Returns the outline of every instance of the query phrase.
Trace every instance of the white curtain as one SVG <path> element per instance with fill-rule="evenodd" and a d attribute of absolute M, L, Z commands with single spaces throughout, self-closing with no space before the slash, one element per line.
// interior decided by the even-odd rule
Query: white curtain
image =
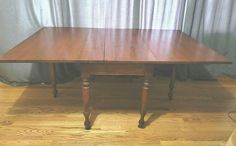
<path fill-rule="evenodd" d="M 181 29 L 182 24 L 184 16 L 185 0 L 71 0 L 67 1 L 61 0 L 53 0 L 49 1 L 41 1 L 41 5 L 42 17 L 41 21 L 43 26 L 61 26 L 84 27 L 109 28 L 144 28 L 148 29 L 152 28 L 159 29 Z"/>
<path fill-rule="evenodd" d="M 7 51 L 31 35 L 36 31 L 40 29 L 41 25 L 40 24 L 40 12 L 39 1 L 37 0 L 21 0 L 23 1 L 15 0 L 0 0 L 0 35 L 1 33 L 0 40 L 0 54 L 1 54 Z M 3 79 L 10 81 L 24 82 L 28 82 L 30 79 L 31 69 L 32 65 L 30 64 L 0 64 L 0 76 Z M 34 75 L 38 76 L 37 74 Z"/>
<path fill-rule="evenodd" d="M 180 30 L 182 28 L 183 18 L 184 20 L 184 15 L 186 0 L 141 0 L 140 11 L 140 19 L 139 24 L 140 22 L 140 28 L 151 29 L 149 28 L 156 29 L 176 29 Z"/>
<path fill-rule="evenodd" d="M 155 29 L 175 29 L 182 30 L 196 39 L 215 49 L 220 53 L 231 59 L 235 63 L 232 65 L 225 65 L 197 66 L 186 67 L 181 69 L 180 73 L 192 76 L 196 76 L 196 71 L 198 76 L 204 76 L 204 70 L 211 75 L 220 75 L 224 74 L 236 76 L 235 64 L 236 62 L 235 42 L 236 30 L 236 4 L 235 0 L 19 0 L 0 0 L 0 34 L 4 34 L 0 39 L 0 53 L 4 53 L 42 27 L 49 26 L 89 27 L 102 28 L 126 28 Z M 0 76 L 4 79 L 11 82 L 29 82 L 29 80 L 36 82 L 42 82 L 48 80 L 48 72 L 47 65 L 41 64 L 0 64 Z M 64 64 L 58 65 L 58 72 L 60 77 L 71 75 L 71 71 L 75 71 L 78 67 L 72 67 Z"/>
<path fill-rule="evenodd" d="M 186 19 L 184 23 L 183 31 L 190 35 L 197 40 L 201 42 L 211 48 L 215 49 L 219 53 L 225 56 L 234 63 L 231 65 L 193 65 L 189 66 L 188 70 L 188 74 L 191 78 L 202 79 L 209 79 L 209 78 L 221 75 L 228 75 L 236 78 L 236 0 L 188 0 L 186 6 L 187 10 L 186 11 Z"/>

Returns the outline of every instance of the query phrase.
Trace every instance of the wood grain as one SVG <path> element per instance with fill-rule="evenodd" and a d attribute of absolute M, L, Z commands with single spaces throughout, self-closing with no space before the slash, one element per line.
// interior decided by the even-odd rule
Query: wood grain
<path fill-rule="evenodd" d="M 235 128 L 227 142 L 225 146 L 235 146 L 236 144 L 236 128 Z"/>
<path fill-rule="evenodd" d="M 94 62 L 94 61 L 98 62 L 104 60 L 104 40 L 105 34 L 103 29 L 77 28 L 43 28 L 18 45 L 2 56 L 1 62 L 54 62 L 58 63 L 61 62 L 74 62 L 79 61 Z"/>
<path fill-rule="evenodd" d="M 4 84 L 0 84 L 0 146 L 23 146 L 28 145 L 32 146 L 59 145 L 65 146 L 78 145 L 98 145 L 105 146 L 109 145 L 140 146 L 146 145 L 161 146 L 224 146 L 236 125 L 226 116 L 229 111 L 235 110 L 236 98 L 236 80 L 230 79 L 224 79 L 216 81 L 176 81 L 177 86 L 175 92 L 175 98 L 170 102 L 167 97 L 168 86 L 169 78 L 163 78 L 153 79 L 149 94 L 150 101 L 148 104 L 149 112 L 146 116 L 146 120 L 150 123 L 145 129 L 138 129 L 136 123 L 139 117 L 138 111 L 140 104 L 139 100 L 141 93 L 137 92 L 142 88 L 143 78 L 137 78 L 131 79 L 125 78 L 103 77 L 96 77 L 91 83 L 93 100 L 94 110 L 94 118 L 93 130 L 89 131 L 84 130 L 83 119 L 84 121 L 83 112 L 82 99 L 77 95 L 81 95 L 82 90 L 79 88 L 82 83 L 79 79 L 72 82 L 58 85 L 60 92 L 60 98 L 53 98 L 50 85 L 33 85 L 25 87 L 12 87 Z"/>
<path fill-rule="evenodd" d="M 180 31 L 161 30 L 121 29 L 71 28 L 47 28 L 47 27 L 40 30 L 18 45 L 0 57 L 0 62 L 48 62 L 52 63 L 71 62 L 90 62 L 97 63 L 101 62 L 110 63 L 132 63 L 147 64 L 145 63 L 154 64 L 186 64 L 199 63 L 203 64 L 210 63 L 231 63 L 224 56 L 220 55 L 213 50 L 199 43 Z"/>
<path fill-rule="evenodd" d="M 190 37 L 183 33 L 179 31 L 171 30 L 154 30 L 142 29 L 144 30 L 136 29 L 106 29 L 105 61 L 110 62 L 122 62 L 143 63 L 166 64 L 181 64 L 204 63 L 230 63 L 224 56 L 220 55 L 213 50 L 194 40 Z"/>
<path fill-rule="evenodd" d="M 105 61 L 108 62 L 126 62 L 137 63 L 150 62 L 154 62 L 156 61 L 156 57 L 154 55 L 149 49 L 145 47 L 145 42 L 143 41 L 143 37 L 146 37 L 141 33 L 142 31 L 141 30 L 123 29 L 108 29 L 106 30 L 105 51 Z"/>

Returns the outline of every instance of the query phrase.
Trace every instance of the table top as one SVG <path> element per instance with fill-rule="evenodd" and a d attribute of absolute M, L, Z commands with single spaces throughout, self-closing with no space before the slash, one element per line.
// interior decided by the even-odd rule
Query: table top
<path fill-rule="evenodd" d="M 139 63 L 162 64 L 181 64 L 204 63 L 232 63 L 226 59 L 226 58 L 215 51 L 199 43 L 180 31 L 172 30 L 161 30 L 139 29 L 109 29 L 87 28 L 73 28 L 54 27 L 50 28 L 43 28 L 15 47 L 1 56 L 0 58 L 0 62 L 43 62 L 56 63 L 79 62 L 83 62 L 100 63 L 104 62 L 111 63 Z"/>

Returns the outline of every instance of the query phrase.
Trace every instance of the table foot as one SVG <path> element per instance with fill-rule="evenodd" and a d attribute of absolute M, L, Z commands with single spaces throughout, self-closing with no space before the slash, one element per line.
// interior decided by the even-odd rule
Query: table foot
<path fill-rule="evenodd" d="M 91 126 L 91 122 L 89 121 L 85 121 L 84 124 L 85 130 L 90 130 L 92 125 Z"/>
<path fill-rule="evenodd" d="M 139 123 L 138 127 L 142 129 L 145 128 L 145 121 L 143 120 L 139 120 Z"/>

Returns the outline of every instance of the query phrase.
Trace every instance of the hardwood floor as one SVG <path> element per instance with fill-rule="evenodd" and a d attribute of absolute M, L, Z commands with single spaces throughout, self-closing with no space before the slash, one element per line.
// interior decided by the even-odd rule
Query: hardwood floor
<path fill-rule="evenodd" d="M 88 131 L 84 130 L 81 97 L 81 83 L 78 79 L 69 83 L 58 85 L 58 98 L 53 98 L 52 90 L 50 85 L 33 85 L 26 87 L 12 87 L 4 84 L 0 84 L 0 146 L 18 146 L 22 145 L 37 146 L 45 145 L 62 146 L 66 146 L 87 145 L 91 146 L 98 145 L 102 146 L 125 145 L 134 146 L 138 145 L 159 146 L 223 146 L 226 142 L 231 134 L 236 124 L 228 117 L 228 112 L 236 109 L 236 80 L 225 78 L 218 81 L 177 81 L 173 99 L 173 101 L 168 101 L 168 85 L 169 79 L 162 77 L 154 80 L 151 84 L 151 89 L 148 113 L 146 117 L 148 126 L 144 129 L 137 128 L 139 116 L 139 112 L 140 98 L 143 79 L 139 78 L 130 79 L 126 78 L 102 77 L 96 77 L 91 84 L 91 88 L 93 104 L 93 125 L 92 130 Z"/>
<path fill-rule="evenodd" d="M 236 144 L 236 128 L 235 128 L 232 134 L 228 140 L 225 146 L 235 146 Z"/>

